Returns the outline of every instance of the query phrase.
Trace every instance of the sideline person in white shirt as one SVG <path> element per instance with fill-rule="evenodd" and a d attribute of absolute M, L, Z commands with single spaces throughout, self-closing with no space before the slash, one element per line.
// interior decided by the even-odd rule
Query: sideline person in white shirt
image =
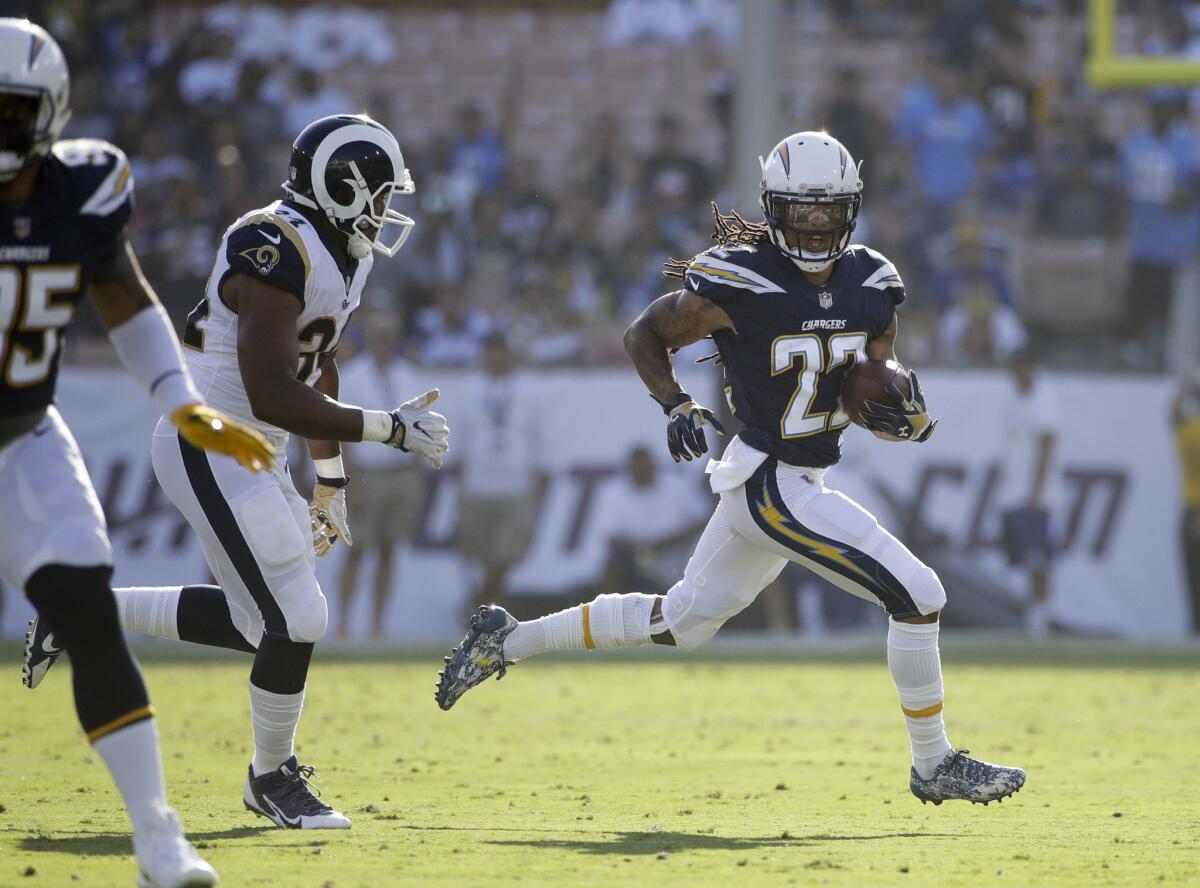
<path fill-rule="evenodd" d="M 350 480 L 348 498 L 353 510 L 352 532 L 354 545 L 347 549 L 339 577 L 337 638 L 348 638 L 363 560 L 372 552 L 376 556 L 373 576 L 369 633 L 374 640 L 385 637 L 387 605 L 394 582 L 394 554 L 396 546 L 411 539 L 418 527 L 426 497 L 425 472 L 421 464 L 395 449 L 374 447 L 354 442 L 342 448 Z M 365 348 L 341 366 L 341 395 L 353 403 L 385 403 L 414 383 L 415 368 L 400 356 L 395 346 L 403 339 L 403 323 L 397 311 L 383 307 L 369 312 L 364 319 Z"/>
<path fill-rule="evenodd" d="M 1004 547 L 1010 564 L 1028 573 L 1028 594 L 1025 613 L 1025 629 L 1033 636 L 1044 636 L 1049 628 L 1050 566 L 1054 552 L 1045 500 L 1053 453 L 1058 416 L 1057 407 L 1029 351 L 1020 351 L 1011 362 L 1012 388 L 1001 406 L 1002 521 Z"/>
<path fill-rule="evenodd" d="M 500 601 L 507 573 L 529 548 L 549 478 L 539 460 L 544 451 L 542 418 L 527 376 L 519 371 L 505 334 L 496 331 L 484 339 L 482 375 L 465 403 L 461 477 L 458 504 L 457 546 L 462 557 L 481 571 L 473 583 L 468 612 L 473 612 L 480 604 Z"/>
<path fill-rule="evenodd" d="M 631 448 L 620 476 L 605 484 L 599 498 L 596 534 L 604 538 L 608 552 L 601 592 L 630 591 L 652 594 L 686 563 L 690 548 L 703 529 L 712 511 L 714 498 L 700 478 L 691 474 L 662 472 L 650 450 L 644 444 Z"/>

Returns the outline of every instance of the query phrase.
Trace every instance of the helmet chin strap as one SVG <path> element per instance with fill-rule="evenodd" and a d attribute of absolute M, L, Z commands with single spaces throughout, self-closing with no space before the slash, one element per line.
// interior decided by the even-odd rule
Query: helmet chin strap
<path fill-rule="evenodd" d="M 813 260 L 798 258 L 789 254 L 788 257 L 800 270 L 810 273 L 818 273 L 826 270 L 832 265 L 836 257 L 825 260 Z"/>
<path fill-rule="evenodd" d="M 14 151 L 0 151 L 0 182 L 10 181 L 16 178 L 32 163 L 34 158 Z"/>
<path fill-rule="evenodd" d="M 795 255 L 791 248 L 787 246 L 783 236 L 772 229 L 771 234 L 772 243 L 794 264 L 803 272 L 812 273 L 819 273 L 829 268 L 841 253 L 827 259 L 823 258 L 805 258 L 803 249 L 800 256 Z"/>

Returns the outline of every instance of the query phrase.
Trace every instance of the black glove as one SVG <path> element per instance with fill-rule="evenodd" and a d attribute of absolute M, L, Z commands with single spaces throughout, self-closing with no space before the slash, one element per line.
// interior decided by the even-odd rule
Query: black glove
<path fill-rule="evenodd" d="M 669 452 L 677 464 L 681 459 L 689 461 L 708 452 L 708 447 L 703 429 L 704 424 L 711 425 L 718 433 L 724 435 L 725 431 L 711 410 L 697 403 L 686 392 L 679 392 L 673 404 L 661 403 L 664 413 L 668 416 L 667 439 Z"/>
<path fill-rule="evenodd" d="M 887 386 L 887 392 L 899 405 L 894 407 L 867 400 L 861 413 L 862 424 L 869 430 L 889 434 L 901 439 L 922 443 L 930 438 L 937 424 L 937 420 L 931 418 L 927 410 L 924 397 L 915 372 L 908 371 L 912 397 L 906 399 L 894 381 Z"/>

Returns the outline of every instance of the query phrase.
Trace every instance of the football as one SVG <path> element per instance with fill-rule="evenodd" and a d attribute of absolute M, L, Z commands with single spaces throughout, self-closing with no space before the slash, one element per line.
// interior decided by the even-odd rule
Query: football
<path fill-rule="evenodd" d="M 846 374 L 841 387 L 841 404 L 852 422 L 862 426 L 861 413 L 867 400 L 889 406 L 897 406 L 897 402 L 886 390 L 893 381 L 906 398 L 911 396 L 911 386 L 907 372 L 898 362 L 890 360 L 886 361 L 872 360 L 857 364 Z"/>

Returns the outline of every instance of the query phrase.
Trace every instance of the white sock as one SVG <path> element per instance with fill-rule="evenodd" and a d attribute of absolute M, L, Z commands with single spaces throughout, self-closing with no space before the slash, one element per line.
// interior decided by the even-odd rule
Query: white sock
<path fill-rule="evenodd" d="M 178 604 L 182 590 L 181 586 L 167 587 L 135 587 L 117 588 L 113 590 L 117 603 L 121 625 L 126 630 L 140 632 L 155 636 L 178 640 L 177 616 Z"/>
<path fill-rule="evenodd" d="M 147 718 L 102 736 L 93 742 L 93 747 L 105 763 L 122 797 L 134 830 L 138 830 L 140 824 L 154 822 L 158 810 L 166 804 L 164 780 L 155 718 Z"/>
<path fill-rule="evenodd" d="M 909 735 L 914 766 L 921 779 L 928 779 L 951 749 L 943 723 L 943 685 L 938 645 L 939 623 L 913 624 L 890 620 L 887 647 L 889 668 L 897 688 Z"/>
<path fill-rule="evenodd" d="M 504 641 L 504 659 L 515 661 L 548 651 L 610 649 L 642 646 L 651 642 L 650 615 L 657 596 L 634 593 L 622 595 L 607 594 L 597 597 L 593 602 L 576 606 L 532 621 L 520 623 Z"/>
<path fill-rule="evenodd" d="M 249 687 L 250 694 L 255 752 L 252 765 L 256 777 L 275 770 L 294 754 L 294 739 L 303 706 L 304 692 L 293 694 L 277 694 L 260 689 L 251 683 Z"/>

